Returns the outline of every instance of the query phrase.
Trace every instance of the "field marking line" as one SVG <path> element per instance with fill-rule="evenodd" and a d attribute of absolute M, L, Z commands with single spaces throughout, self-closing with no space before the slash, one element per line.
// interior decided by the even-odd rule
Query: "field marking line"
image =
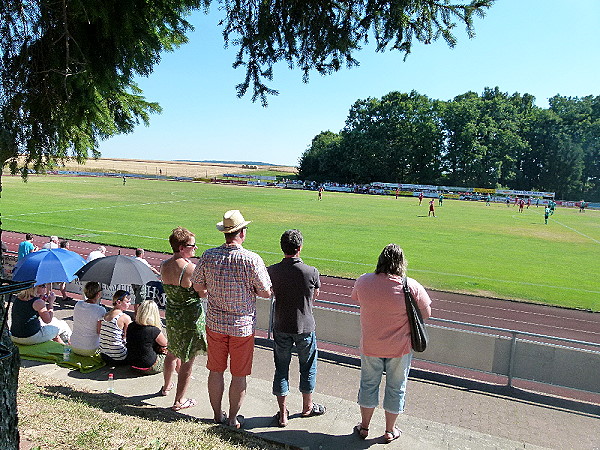
<path fill-rule="evenodd" d="M 43 225 L 47 226 L 50 225 L 54 227 L 65 228 L 65 229 L 83 231 L 92 233 L 100 235 L 104 235 L 108 234 L 124 236 L 131 237 L 136 237 L 143 238 L 155 241 L 164 241 L 165 239 L 154 236 L 138 235 L 140 234 L 123 233 L 115 231 L 99 230 L 91 229 L 80 227 L 76 227 L 68 225 L 53 224 L 49 224 L 45 222 L 34 221 L 22 219 L 11 218 L 12 221 L 27 223 Z M 217 247 L 222 244 L 211 244 L 203 243 L 196 241 L 196 245 L 210 248 Z M 277 254 L 272 252 L 261 252 L 264 253 L 268 253 Z"/>
<path fill-rule="evenodd" d="M 561 286 L 555 286 L 551 285 L 527 282 L 522 281 L 520 282 L 516 282 L 513 280 L 506 280 L 475 276 L 459 274 L 439 272 L 422 269 L 410 269 L 413 271 L 425 273 L 429 273 L 438 275 L 442 275 L 466 278 L 489 281 L 506 283 L 509 284 L 516 284 L 530 286 L 549 288 L 568 290 L 579 292 L 585 292 L 589 293 L 600 294 L 600 291 L 589 290 L 569 287 Z"/>
<path fill-rule="evenodd" d="M 548 219 L 551 221 L 555 222 L 560 225 L 594 242 L 598 244 L 600 244 L 600 240 L 598 240 L 583 233 L 567 225 L 562 223 L 550 216 Z M 542 214 L 536 212 L 536 214 Z"/>
<path fill-rule="evenodd" d="M 600 240 L 598 240 L 587 235 L 573 228 L 554 219 L 551 219 L 555 222 L 562 226 L 567 228 L 580 235 L 589 239 L 598 244 L 600 244 Z"/>
<path fill-rule="evenodd" d="M 10 215 L 3 215 L 2 218 L 9 218 L 26 216 L 48 214 L 71 212 L 86 211 L 93 210 L 110 209 L 126 207 L 143 206 L 166 204 L 170 204 L 177 203 L 195 201 L 191 199 L 185 199 L 183 200 L 176 200 L 156 202 L 151 202 L 123 205 L 115 205 L 99 207 L 78 208 L 74 209 L 68 209 L 49 211 L 40 211 L 14 214 Z"/>

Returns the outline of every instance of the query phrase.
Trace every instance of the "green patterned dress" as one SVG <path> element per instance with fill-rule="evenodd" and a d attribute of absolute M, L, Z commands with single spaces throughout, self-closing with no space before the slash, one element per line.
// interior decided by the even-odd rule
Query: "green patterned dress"
<path fill-rule="evenodd" d="M 205 315 L 200 298 L 193 288 L 185 288 L 181 286 L 164 284 L 163 286 L 167 299 L 165 316 L 169 351 L 184 362 L 188 361 L 199 353 L 205 353 L 207 349 L 207 344 L 205 332 Z"/>

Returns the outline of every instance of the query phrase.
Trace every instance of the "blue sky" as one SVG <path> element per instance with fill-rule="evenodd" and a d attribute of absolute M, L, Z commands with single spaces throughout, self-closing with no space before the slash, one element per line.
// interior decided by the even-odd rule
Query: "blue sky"
<path fill-rule="evenodd" d="M 149 127 L 140 126 L 131 134 L 114 137 L 101 143 L 99 149 L 104 157 L 137 158 L 163 160 L 189 159 L 196 160 L 259 161 L 285 165 L 297 165 L 299 157 L 319 132 L 327 130 L 338 132 L 342 129 L 350 107 L 356 100 L 370 97 L 379 98 L 391 91 L 409 92 L 413 90 L 435 99 L 448 100 L 469 90 L 481 93 L 485 87 L 499 87 L 501 91 L 533 94 L 539 107 L 547 107 L 549 98 L 557 94 L 568 96 L 600 95 L 598 85 L 600 78 L 600 0 L 498 0 L 483 19 L 475 19 L 476 38 L 469 40 L 461 26 L 456 28 L 457 46 L 451 50 L 442 40 L 428 46 L 417 44 L 406 60 L 397 52 L 376 53 L 370 46 L 355 55 L 361 65 L 326 77 L 313 73 L 308 84 L 303 83 L 301 71 L 290 70 L 284 65 L 277 66 L 270 87 L 280 90 L 279 96 L 270 97 L 267 109 L 252 101 L 249 95 L 241 99 L 236 96 L 235 85 L 244 79 L 243 69 L 233 70 L 235 48 L 224 49 L 218 21 L 221 15 L 214 4 L 209 15 L 197 12 L 190 18 L 196 29 L 190 36 L 190 42 L 172 53 L 167 53 L 150 77 L 137 80 L 148 100 L 158 102 L 163 108 L 162 114 L 151 116 Z"/>

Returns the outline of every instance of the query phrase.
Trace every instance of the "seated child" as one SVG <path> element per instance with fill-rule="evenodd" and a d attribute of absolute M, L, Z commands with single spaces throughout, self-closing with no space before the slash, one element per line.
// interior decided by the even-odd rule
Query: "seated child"
<path fill-rule="evenodd" d="M 102 358 L 108 365 L 121 365 L 126 364 L 127 353 L 126 340 L 127 327 L 131 322 L 131 318 L 125 313 L 130 305 L 130 296 L 129 292 L 122 290 L 117 290 L 113 297 L 113 308 L 105 314 L 101 322 L 100 333 L 100 341 L 99 350 Z"/>
<path fill-rule="evenodd" d="M 99 283 L 93 281 L 87 283 L 84 288 L 85 301 L 78 301 L 75 305 L 73 312 L 73 333 L 71 337 L 71 345 L 73 353 L 83 356 L 92 356 L 98 351 L 99 345 L 99 337 L 102 319 L 106 313 L 106 309 L 102 306 L 98 304 L 102 296 L 102 290 Z"/>

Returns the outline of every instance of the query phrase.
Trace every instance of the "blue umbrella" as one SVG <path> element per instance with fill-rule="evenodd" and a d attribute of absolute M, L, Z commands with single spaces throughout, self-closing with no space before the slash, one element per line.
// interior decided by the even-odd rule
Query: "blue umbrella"
<path fill-rule="evenodd" d="M 79 254 L 62 248 L 56 249 L 44 249 L 34 252 L 28 254 L 16 264 L 13 270 L 13 280 L 18 281 L 35 280 L 35 286 L 53 282 L 70 282 L 76 277 L 75 272 L 85 265 L 85 261 Z"/>

